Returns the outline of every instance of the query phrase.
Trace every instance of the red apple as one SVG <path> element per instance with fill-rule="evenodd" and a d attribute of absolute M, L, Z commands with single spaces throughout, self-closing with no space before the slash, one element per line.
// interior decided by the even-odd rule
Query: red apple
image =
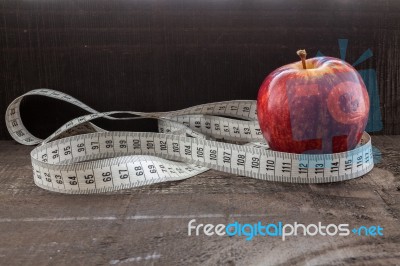
<path fill-rule="evenodd" d="M 353 149 L 358 143 L 367 124 L 369 108 L 369 97 L 364 82 L 356 70 L 349 64 L 339 59 L 330 57 L 317 57 L 305 60 L 305 50 L 299 50 L 302 61 L 280 67 L 267 76 L 259 90 L 257 102 L 257 114 L 261 130 L 271 149 L 278 151 L 294 153 L 331 153 L 341 152 Z"/>

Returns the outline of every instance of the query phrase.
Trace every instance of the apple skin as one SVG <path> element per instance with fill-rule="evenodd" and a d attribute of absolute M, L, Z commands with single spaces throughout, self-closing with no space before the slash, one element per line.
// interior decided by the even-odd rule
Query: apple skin
<path fill-rule="evenodd" d="M 368 93 L 362 79 L 356 70 L 349 64 L 339 59 L 330 57 L 316 57 L 306 60 L 307 69 L 303 69 L 301 61 L 283 66 L 270 73 L 263 82 L 258 92 L 257 105 L 257 115 L 261 130 L 265 138 L 272 150 L 293 153 L 334 153 L 347 151 L 356 147 L 366 127 L 370 105 Z"/>

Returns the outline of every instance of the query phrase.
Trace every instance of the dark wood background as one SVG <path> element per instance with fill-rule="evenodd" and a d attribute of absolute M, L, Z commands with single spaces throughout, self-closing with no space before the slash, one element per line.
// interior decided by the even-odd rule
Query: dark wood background
<path fill-rule="evenodd" d="M 315 55 L 319 49 L 326 55 L 339 57 L 338 38 L 348 39 L 347 61 L 352 63 L 369 47 L 375 55 L 359 65 L 357 69 L 376 68 L 384 129 L 380 133 L 400 135 L 400 1 L 378 1 L 374 0 L 356 1 L 241 1 L 237 0 L 215 1 L 186 0 L 110 1 L 99 0 L 59 1 L 14 1 L 1 1 L 0 15 L 0 113 L 4 114 L 7 106 L 14 98 L 32 89 L 46 87 L 66 92 L 101 111 L 116 110 L 161 111 L 173 110 L 207 102 L 237 99 L 256 99 L 258 88 L 265 76 L 279 66 L 298 60 L 295 50 L 305 47 L 310 55 Z M 27 128 L 40 137 L 44 137 L 61 125 L 82 112 L 68 105 L 38 97 L 31 97 L 23 102 L 23 118 Z M 99 121 L 98 125 L 108 129 L 141 130 L 154 129 L 154 122 L 144 121 L 139 123 Z M 0 139 L 10 139 L 3 120 L 0 127 Z"/>

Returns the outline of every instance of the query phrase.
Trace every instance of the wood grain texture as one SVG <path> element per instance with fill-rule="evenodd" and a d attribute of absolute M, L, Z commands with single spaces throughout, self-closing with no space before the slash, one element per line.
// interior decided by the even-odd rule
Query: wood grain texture
<path fill-rule="evenodd" d="M 31 148 L 8 141 L 0 141 L 0 264 L 5 265 L 33 264 L 38 265 L 136 265 L 306 265 L 398 265 L 400 261 L 400 169 L 398 163 L 400 159 L 400 136 L 373 136 L 373 143 L 381 152 L 382 160 L 369 174 L 357 179 L 339 183 L 317 184 L 290 184 L 270 182 L 230 175 L 215 171 L 209 171 L 199 176 L 182 181 L 165 183 L 101 195 L 67 195 L 52 193 L 36 187 L 33 182 L 29 156 Z M 293 237 L 285 241 L 277 238 L 255 237 L 251 242 L 239 237 L 187 236 L 187 223 L 194 218 L 200 223 L 229 223 L 235 221 L 243 223 L 265 222 L 306 223 L 348 223 L 352 226 L 379 225 L 384 228 L 384 236 L 374 237 Z"/>
<path fill-rule="evenodd" d="M 295 50 L 305 47 L 311 57 L 319 50 L 327 55 L 339 57 L 338 38 L 348 39 L 347 60 L 352 63 L 369 47 L 374 53 L 373 57 L 358 65 L 357 69 L 376 69 L 385 134 L 400 134 L 400 124 L 398 118 L 400 114 L 400 2 L 392 0 L 322 1 L 313 0 L 297 1 L 196 1 L 172 0 L 132 1 L 122 0 L 116 1 L 96 0 L 57 1 L 41 0 L 26 1 L 2 0 L 0 6 L 0 113 L 4 114 L 7 105 L 16 97 L 32 89 L 43 87 L 55 89 L 71 94 L 100 111 L 118 110 L 161 111 L 173 110 L 207 102 L 236 99 L 256 99 L 258 88 L 266 75 L 279 66 L 298 60 Z M 33 96 L 23 104 L 23 116 L 27 127 L 38 136 L 44 137 L 80 112 L 73 107 Z M 136 127 L 129 123 L 111 124 L 107 121 L 100 121 L 99 125 L 109 129 L 154 130 L 154 124 L 144 122 Z M 3 122 L 0 128 L 0 139 L 10 139 Z"/>

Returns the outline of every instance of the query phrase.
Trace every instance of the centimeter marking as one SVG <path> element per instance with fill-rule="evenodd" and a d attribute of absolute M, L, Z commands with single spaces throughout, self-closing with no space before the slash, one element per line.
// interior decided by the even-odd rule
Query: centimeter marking
<path fill-rule="evenodd" d="M 256 117 L 256 101 L 232 101 L 206 104 L 172 112 L 147 113 L 126 111 L 122 112 L 108 112 L 100 113 L 72 97 L 63 93 L 47 89 L 38 89 L 21 96 L 12 102 L 6 111 L 6 123 L 11 136 L 18 142 L 28 145 L 43 143 L 31 152 L 34 181 L 40 187 L 53 191 L 65 193 L 99 193 L 168 181 L 185 179 L 206 171 L 210 168 L 234 174 L 271 181 L 306 183 L 317 183 L 341 181 L 357 177 L 369 172 L 373 167 L 372 147 L 369 135 L 365 132 L 359 146 L 351 151 L 336 154 L 306 155 L 283 153 L 269 150 L 262 136 Z M 19 108 L 22 98 L 29 95 L 41 95 L 56 98 L 78 106 L 91 113 L 74 119 L 65 124 L 45 140 L 37 139 L 24 127 L 19 112 Z M 108 132 L 94 125 L 90 121 L 101 117 L 109 119 L 120 119 L 112 116 L 121 113 L 130 114 L 136 117 L 121 119 L 153 118 L 159 119 L 159 133 L 141 132 Z M 216 141 L 216 138 L 245 143 L 240 145 Z M 242 120 L 221 117 L 220 115 L 238 118 Z"/>

